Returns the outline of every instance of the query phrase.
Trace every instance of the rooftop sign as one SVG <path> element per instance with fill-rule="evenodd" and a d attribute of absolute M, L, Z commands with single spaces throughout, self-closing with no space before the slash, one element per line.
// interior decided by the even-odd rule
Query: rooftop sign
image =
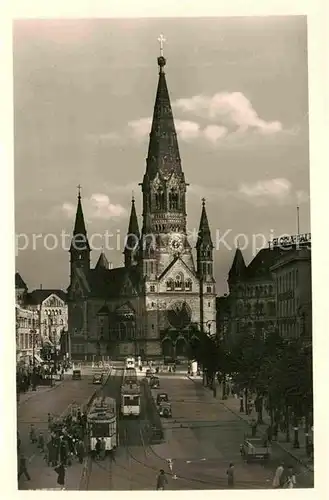
<path fill-rule="evenodd" d="M 277 238 L 272 239 L 269 244 L 271 248 L 276 247 L 284 248 L 287 247 L 295 247 L 311 245 L 311 233 L 303 233 L 305 234 L 300 234 L 291 236 L 287 235 L 281 236 Z"/>

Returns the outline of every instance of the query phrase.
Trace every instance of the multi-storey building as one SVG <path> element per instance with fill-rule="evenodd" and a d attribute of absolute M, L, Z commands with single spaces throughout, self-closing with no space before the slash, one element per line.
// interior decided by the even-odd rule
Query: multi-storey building
<path fill-rule="evenodd" d="M 38 316 L 35 311 L 21 307 L 20 305 L 16 304 L 15 310 L 16 316 L 16 359 L 17 363 L 22 364 L 29 365 L 33 363 L 33 360 L 39 362 L 41 361 L 40 354 L 41 341 L 40 336 L 40 328 Z"/>
<path fill-rule="evenodd" d="M 303 334 L 307 339 L 312 339 L 312 297 L 311 274 L 311 235 L 303 235 L 302 244 L 285 244 L 289 245 L 278 260 L 271 268 L 275 280 L 276 292 L 277 325 L 280 335 L 286 339 L 298 337 Z M 292 241 L 297 240 L 293 238 Z"/>
<path fill-rule="evenodd" d="M 71 260 L 70 286 L 68 290 L 69 308 L 69 330 L 71 338 L 72 357 L 88 357 L 99 354 L 108 354 L 121 357 L 131 353 L 149 357 L 177 357 L 186 355 L 189 340 L 196 328 L 213 335 L 216 331 L 216 293 L 213 272 L 213 247 L 204 199 L 202 203 L 201 217 L 196 248 L 196 265 L 187 233 L 186 192 L 188 186 L 182 167 L 174 121 L 164 70 L 166 61 L 162 55 L 158 58 L 159 76 L 144 177 L 141 184 L 143 205 L 142 212 L 142 226 L 140 231 L 133 199 L 128 232 L 124 251 L 124 267 L 110 269 L 105 254 L 101 254 L 95 268 L 90 267 L 90 247 L 83 215 L 80 191 L 70 252 Z"/>
<path fill-rule="evenodd" d="M 246 265 L 241 250 L 237 248 L 231 268 L 229 272 L 228 282 L 230 294 L 229 295 L 231 320 L 230 321 L 230 335 L 233 339 L 242 334 L 260 335 L 264 336 L 275 329 L 276 325 L 276 293 L 275 282 L 271 272 L 271 268 L 278 258 L 280 254 L 280 248 L 262 248 L 247 267 Z"/>

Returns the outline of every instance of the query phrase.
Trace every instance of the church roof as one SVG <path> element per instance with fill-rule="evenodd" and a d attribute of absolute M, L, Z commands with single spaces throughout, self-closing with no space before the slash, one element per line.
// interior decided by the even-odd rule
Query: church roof
<path fill-rule="evenodd" d="M 17 271 L 15 274 L 15 289 L 23 289 L 27 290 L 28 289 L 26 284 L 19 273 Z"/>
<path fill-rule="evenodd" d="M 229 272 L 229 279 L 230 281 L 243 279 L 243 277 L 245 273 L 246 267 L 244 259 L 241 251 L 240 248 L 237 248 L 235 254 L 232 265 Z"/>
<path fill-rule="evenodd" d="M 205 206 L 205 200 L 203 197 L 202 204 L 202 209 L 199 228 L 198 237 L 196 245 L 196 248 L 199 248 L 201 246 L 209 246 L 213 248 L 210 229 Z"/>
<path fill-rule="evenodd" d="M 102 251 L 95 267 L 95 269 L 103 268 L 105 269 L 109 269 L 109 262 L 106 257 L 103 251 Z"/>
<path fill-rule="evenodd" d="M 139 277 L 135 268 L 129 269 L 123 267 L 108 269 L 91 269 L 88 274 L 88 282 L 91 292 L 90 291 L 91 296 L 109 299 L 110 298 L 116 298 L 125 292 L 126 285 L 128 286 L 127 293 L 129 296 L 129 283 L 131 283 L 133 287 L 138 288 L 138 283 Z"/>
<path fill-rule="evenodd" d="M 39 305 L 51 295 L 54 294 L 56 295 L 66 303 L 67 299 L 67 295 L 66 294 L 63 290 L 59 289 L 35 289 L 27 295 L 27 303 L 30 305 Z"/>
<path fill-rule="evenodd" d="M 174 172 L 180 176 L 183 176 L 178 144 L 173 115 L 165 74 L 164 69 L 166 62 L 165 58 L 162 56 L 158 58 L 159 72 L 159 76 L 154 108 L 152 124 L 150 135 L 147 163 L 146 175 L 152 180 L 156 175 L 159 172 L 162 177 L 166 179 Z"/>

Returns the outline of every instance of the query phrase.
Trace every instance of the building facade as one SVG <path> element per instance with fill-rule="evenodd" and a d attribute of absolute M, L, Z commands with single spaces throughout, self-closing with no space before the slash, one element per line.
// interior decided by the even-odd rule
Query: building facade
<path fill-rule="evenodd" d="M 15 305 L 16 322 L 16 360 L 18 364 L 30 365 L 33 364 L 33 357 L 38 363 L 40 359 L 40 351 L 41 345 L 40 330 L 38 316 L 34 311 L 24 308 L 17 304 Z"/>
<path fill-rule="evenodd" d="M 186 190 L 188 186 L 182 167 L 174 121 L 164 70 L 166 62 L 163 56 L 158 58 L 159 76 L 144 177 L 141 183 L 143 205 L 141 230 L 137 219 L 134 198 L 132 202 L 129 225 L 124 251 L 124 267 L 110 269 L 106 256 L 102 252 L 94 269 L 90 268 L 90 250 L 82 209 L 80 192 L 70 253 L 71 259 L 70 285 L 68 291 L 69 329 L 73 356 L 82 358 L 98 355 L 108 355 L 120 357 L 132 354 L 156 358 L 161 357 L 175 358 L 186 355 L 189 341 L 195 331 L 200 330 L 213 335 L 216 331 L 216 293 L 213 272 L 213 247 L 204 199 L 202 203 L 201 216 L 196 248 L 196 265 L 194 259 L 193 250 L 187 235 Z"/>
<path fill-rule="evenodd" d="M 233 341 L 241 335 L 259 335 L 263 337 L 276 329 L 276 284 L 271 271 L 271 268 L 278 258 L 280 254 L 280 248 L 262 248 L 247 267 L 245 263 L 241 250 L 237 248 L 228 278 L 230 310 L 230 335 Z"/>
<path fill-rule="evenodd" d="M 281 257 L 271 269 L 275 280 L 276 296 L 277 322 L 278 331 L 283 338 L 288 339 L 297 338 L 302 335 L 308 339 L 312 339 L 312 296 L 311 273 L 311 257 L 310 234 L 308 246 L 302 245 L 298 247 L 294 246 L 283 252 Z"/>
<path fill-rule="evenodd" d="M 66 294 L 63 290 L 46 289 L 40 288 L 28 293 L 26 299 L 26 307 L 35 312 L 37 316 L 40 327 L 40 336 L 42 344 L 48 344 L 55 347 L 58 351 L 60 348 L 62 335 L 67 332 L 68 326 L 68 308 L 67 303 Z"/>

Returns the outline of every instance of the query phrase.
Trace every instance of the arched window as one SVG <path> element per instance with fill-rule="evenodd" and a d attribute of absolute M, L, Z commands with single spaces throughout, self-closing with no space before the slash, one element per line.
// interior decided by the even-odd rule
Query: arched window
<path fill-rule="evenodd" d="M 175 279 L 175 289 L 178 290 L 182 290 L 183 288 L 183 278 L 182 274 L 178 274 Z"/>
<path fill-rule="evenodd" d="M 179 205 L 178 201 L 179 199 L 178 194 L 174 189 L 171 189 L 170 193 L 169 191 L 169 209 L 172 210 L 177 210 Z"/>
<path fill-rule="evenodd" d="M 173 280 L 169 279 L 166 284 L 167 288 L 167 291 L 172 291 L 174 288 L 174 284 Z"/>
<path fill-rule="evenodd" d="M 161 210 L 165 209 L 165 196 L 163 191 L 159 190 L 156 194 L 155 192 L 155 198 L 156 208 L 157 210 Z"/>
<path fill-rule="evenodd" d="M 185 290 L 190 291 L 192 291 L 192 281 L 189 279 L 187 279 L 185 283 Z"/>

